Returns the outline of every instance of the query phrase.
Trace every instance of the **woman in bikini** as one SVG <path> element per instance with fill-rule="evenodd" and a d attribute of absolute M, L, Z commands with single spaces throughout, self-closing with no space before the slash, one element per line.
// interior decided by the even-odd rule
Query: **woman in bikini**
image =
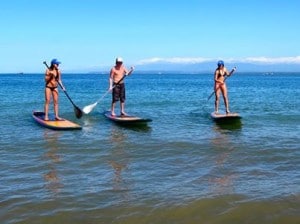
<path fill-rule="evenodd" d="M 218 67 L 215 71 L 214 76 L 215 83 L 214 87 L 215 93 L 215 113 L 218 113 L 219 104 L 220 92 L 222 92 L 224 102 L 226 110 L 226 114 L 230 113 L 229 109 L 229 105 L 227 93 L 227 89 L 225 81 L 225 77 L 228 76 L 229 76 L 234 72 L 235 68 L 230 72 L 228 72 L 228 71 L 224 65 L 224 62 L 221 60 L 217 62 Z"/>
<path fill-rule="evenodd" d="M 49 110 L 50 100 L 51 102 L 51 95 L 52 97 L 54 106 L 55 120 L 64 120 L 58 116 L 58 85 L 59 85 L 64 89 L 63 85 L 61 81 L 61 73 L 58 67 L 60 63 L 57 59 L 52 59 L 50 68 L 46 70 L 45 75 L 45 104 L 44 109 L 45 115 L 44 120 L 49 120 L 48 114 Z"/>

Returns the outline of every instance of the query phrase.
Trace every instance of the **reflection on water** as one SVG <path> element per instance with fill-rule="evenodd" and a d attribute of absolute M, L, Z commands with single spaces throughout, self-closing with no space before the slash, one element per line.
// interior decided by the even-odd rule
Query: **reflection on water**
<path fill-rule="evenodd" d="M 151 126 L 150 126 L 146 123 L 129 124 L 115 123 L 116 126 L 117 124 L 117 126 L 132 130 L 138 132 L 147 132 L 151 131 Z"/>
<path fill-rule="evenodd" d="M 114 175 L 112 179 L 112 190 L 120 193 L 120 197 L 121 196 L 123 200 L 129 200 L 128 190 L 130 189 L 129 182 L 126 178 L 128 175 L 128 171 L 129 171 L 128 167 L 130 162 L 130 156 L 128 148 L 128 137 L 125 131 L 117 126 L 113 125 L 111 127 L 111 133 L 110 137 L 112 144 L 111 153 L 110 153 L 108 162 L 112 168 L 113 169 L 113 173 Z"/>
<path fill-rule="evenodd" d="M 125 186 L 122 184 L 126 182 L 124 181 L 123 180 L 122 175 L 122 171 L 127 168 L 127 164 L 115 162 L 116 161 L 110 161 L 109 160 L 110 164 L 114 170 L 113 186 L 113 190 L 119 191 L 117 190 L 123 190 L 122 188 Z M 126 189 L 127 191 L 127 187 L 125 187 Z"/>
<path fill-rule="evenodd" d="M 48 165 L 49 171 L 43 175 L 46 182 L 45 187 L 51 191 L 51 192 L 56 194 L 60 192 L 63 186 L 60 182 L 60 180 L 57 174 L 57 172 L 56 168 L 57 164 L 61 162 L 61 158 L 60 157 L 57 153 L 59 150 L 59 144 L 58 140 L 60 135 L 61 135 L 61 132 L 45 129 L 44 133 L 45 145 L 45 149 L 46 151 L 44 155 L 45 157 L 48 161 Z"/>
<path fill-rule="evenodd" d="M 234 194 L 234 186 L 233 182 L 236 176 L 230 169 L 230 156 L 235 149 L 231 142 L 227 132 L 225 132 L 216 125 L 213 129 L 216 136 L 210 140 L 212 144 L 216 150 L 215 164 L 212 169 L 210 173 L 211 179 L 210 177 L 209 181 L 212 185 L 212 192 L 217 195 L 230 194 Z"/>
<path fill-rule="evenodd" d="M 236 120 L 228 122 L 215 122 L 215 127 L 220 129 L 227 130 L 233 130 L 231 131 L 237 130 L 241 130 L 242 128 L 242 122 L 239 118 L 239 120 Z"/>

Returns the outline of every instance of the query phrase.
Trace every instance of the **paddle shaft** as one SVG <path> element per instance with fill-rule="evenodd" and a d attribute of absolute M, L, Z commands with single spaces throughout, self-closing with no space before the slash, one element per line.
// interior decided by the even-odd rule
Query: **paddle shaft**
<path fill-rule="evenodd" d="M 70 97 L 66 90 L 65 89 L 59 81 L 57 81 L 59 85 L 67 97 L 74 107 L 76 111 L 76 113 L 75 113 L 77 118 L 80 118 L 82 116 L 82 112 L 79 107 L 78 108 Z M 45 60 L 43 63 L 49 70 L 50 68 L 46 62 Z"/>
<path fill-rule="evenodd" d="M 120 84 L 121 81 L 124 80 L 127 75 L 124 75 L 117 83 L 113 85 L 112 90 L 114 88 L 119 84 Z M 99 100 L 98 99 L 96 103 L 99 103 L 111 90 L 110 88 L 107 92 L 106 90 L 106 92 Z"/>
<path fill-rule="evenodd" d="M 114 88 L 127 76 L 125 74 L 117 83 L 112 86 L 112 89 L 107 90 L 104 95 L 100 98 L 94 103 L 90 105 L 86 106 L 83 108 L 83 112 L 86 114 L 90 113 L 103 98 Z"/>
<path fill-rule="evenodd" d="M 233 74 L 233 73 L 236 69 L 236 67 L 234 67 L 230 72 L 228 76 L 226 76 L 223 82 L 225 83 L 226 79 Z M 210 95 L 208 98 L 209 101 L 210 99 L 216 92 L 220 87 L 220 86 L 214 90 Z"/>

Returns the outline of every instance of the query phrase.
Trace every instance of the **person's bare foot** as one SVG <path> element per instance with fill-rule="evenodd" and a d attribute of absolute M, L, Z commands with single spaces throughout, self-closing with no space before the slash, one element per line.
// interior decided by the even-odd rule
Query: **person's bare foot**
<path fill-rule="evenodd" d="M 127 116 L 129 115 L 124 112 L 121 112 L 121 116 Z"/>
<path fill-rule="evenodd" d="M 55 116 L 55 120 L 58 121 L 63 121 L 64 119 L 57 116 L 56 118 Z"/>

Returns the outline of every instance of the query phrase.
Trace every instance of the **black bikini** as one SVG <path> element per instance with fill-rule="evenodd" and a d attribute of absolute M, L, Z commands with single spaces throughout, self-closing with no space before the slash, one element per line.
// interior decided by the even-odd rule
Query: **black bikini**
<path fill-rule="evenodd" d="M 58 88 L 56 87 L 58 86 L 52 87 L 46 85 L 45 87 L 51 89 L 49 90 L 53 91 Z"/>
<path fill-rule="evenodd" d="M 220 70 L 218 76 L 219 79 L 221 76 L 223 77 L 227 76 L 226 72 L 223 73 L 225 74 L 221 74 Z"/>

